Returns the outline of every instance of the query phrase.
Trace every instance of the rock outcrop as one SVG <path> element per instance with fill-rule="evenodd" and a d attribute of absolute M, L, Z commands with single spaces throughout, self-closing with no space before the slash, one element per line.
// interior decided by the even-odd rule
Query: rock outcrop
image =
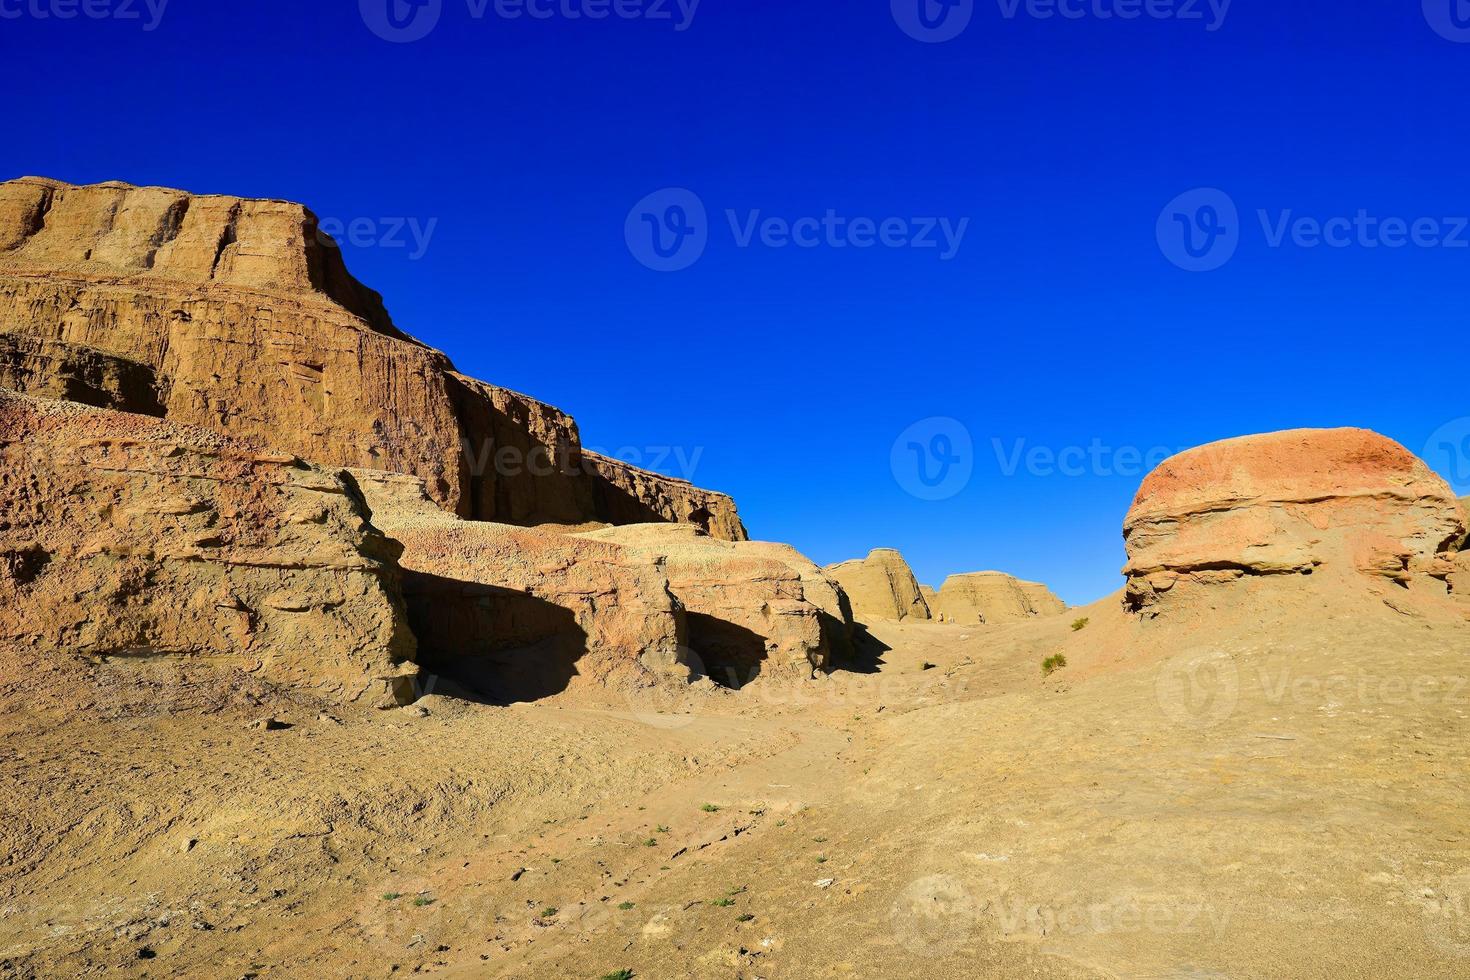
<path fill-rule="evenodd" d="M 919 588 L 920 593 L 934 621 L 944 622 L 945 618 L 940 607 L 938 593 L 933 587 L 920 583 Z"/>
<path fill-rule="evenodd" d="M 853 616 L 858 622 L 917 620 L 928 620 L 932 616 L 914 574 L 901 554 L 895 549 L 880 548 L 874 550 L 864 559 L 855 559 L 828 566 L 826 572 L 839 583 L 850 599 Z"/>
<path fill-rule="evenodd" d="M 717 536 L 741 540 L 745 535 L 730 498 L 594 456 L 584 460 L 576 425 L 566 414 L 529 398 L 457 374 L 446 356 L 414 340 L 394 325 L 378 294 L 355 281 L 313 214 L 295 203 L 210 196 L 114 183 L 79 187 L 37 177 L 0 183 L 0 331 L 32 344 L 84 347 L 136 363 L 152 375 L 160 412 L 168 419 L 262 442 L 319 463 L 418 476 L 438 505 L 463 517 L 519 524 L 690 520 Z M 42 382 L 50 392 L 70 384 L 64 372 Z"/>
<path fill-rule="evenodd" d="M 1298 430 L 1232 439 L 1190 450 L 1167 460 L 1145 479 L 1123 526 L 1127 554 L 1125 606 L 1155 614 L 1162 599 L 1246 577 L 1316 575 L 1341 583 L 1390 582 L 1406 587 L 1447 579 L 1453 572 L 1452 553 L 1465 534 L 1464 513 L 1446 483 L 1410 452 L 1393 441 L 1364 429 Z"/>
<path fill-rule="evenodd" d="M 88 347 L 0 332 L 0 387 L 36 397 L 63 400 L 91 406 L 153 416 L 163 416 L 156 376 L 146 365 Z"/>
<path fill-rule="evenodd" d="M 409 617 L 419 644 L 419 662 L 431 672 L 450 676 L 491 700 L 503 703 L 534 700 L 576 687 L 588 689 L 646 685 L 667 674 L 688 679 L 685 617 L 658 564 L 618 546 L 546 529 L 529 529 L 488 522 L 463 521 L 436 508 L 417 478 L 369 471 L 352 471 L 371 508 L 373 522 L 404 547 L 400 562 Z"/>
<path fill-rule="evenodd" d="M 688 645 L 706 672 L 720 685 L 739 688 L 757 677 L 780 674 L 805 676 L 830 666 L 834 655 L 845 655 L 851 648 L 852 618 L 842 589 L 815 564 L 788 545 L 764 542 L 728 542 L 715 539 L 688 525 L 656 524 L 617 527 L 579 534 L 579 538 L 618 545 L 664 570 L 670 590 L 685 610 L 688 622 Z"/>
<path fill-rule="evenodd" d="M 414 644 L 398 594 L 395 546 L 366 523 L 366 505 L 346 478 L 250 443 L 160 420 L 0 391 L 0 640 L 41 654 L 61 650 L 108 658 L 196 658 L 217 665 L 231 665 L 334 702 L 396 704 L 411 698 Z"/>
<path fill-rule="evenodd" d="M 1021 580 L 1003 572 L 985 571 L 953 575 L 946 579 L 938 593 L 938 611 L 945 621 L 965 624 L 1000 623 L 1058 614 L 1066 610 L 1066 605 L 1043 584 Z"/>

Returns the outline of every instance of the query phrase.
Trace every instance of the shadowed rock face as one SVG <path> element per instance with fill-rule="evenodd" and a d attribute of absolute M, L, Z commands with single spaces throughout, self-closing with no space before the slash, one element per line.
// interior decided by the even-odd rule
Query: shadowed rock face
<path fill-rule="evenodd" d="M 1192 594 L 1200 587 L 1254 576 L 1317 575 L 1339 584 L 1389 581 L 1407 587 L 1417 579 L 1445 579 L 1453 572 L 1452 552 L 1465 533 L 1464 514 L 1447 485 L 1414 455 L 1395 442 L 1367 430 L 1297 430 L 1233 439 L 1194 449 L 1167 460 L 1145 480 L 1123 525 L 1127 554 L 1125 603 L 1130 609 L 1155 611 L 1162 598 Z"/>
<path fill-rule="evenodd" d="M 119 658 L 193 658 L 237 666 L 332 701 L 385 704 L 410 698 L 414 645 L 397 592 L 396 547 L 367 524 L 363 500 L 341 477 L 250 444 L 161 420 L 0 392 L 0 640 L 41 652 L 63 649 Z"/>
<path fill-rule="evenodd" d="M 464 517 L 520 524 L 689 520 L 722 537 L 745 537 L 731 499 L 622 464 L 583 461 L 576 424 L 563 413 L 536 400 L 456 374 L 448 358 L 412 339 L 393 324 L 379 295 L 351 278 L 337 249 L 308 210 L 290 202 L 240 199 L 110 183 L 81 187 L 35 177 L 0 183 L 0 331 L 33 342 L 88 347 L 152 371 L 162 414 L 170 419 L 252 439 L 318 462 L 409 474 L 420 478 L 437 504 Z"/>
<path fill-rule="evenodd" d="M 666 674 L 686 681 L 684 612 L 670 591 L 663 569 L 644 556 L 611 543 L 589 540 L 551 528 L 535 529 L 461 520 L 435 507 L 416 478 L 366 471 L 352 473 L 371 507 L 373 523 L 402 545 L 403 590 L 424 668 L 455 678 L 482 696 L 499 703 L 534 700 L 587 684 L 603 687 L 645 685 Z"/>
<path fill-rule="evenodd" d="M 688 644 L 715 682 L 736 689 L 764 674 L 797 674 L 809 676 L 813 670 L 829 668 L 834 656 L 849 656 L 852 642 L 852 617 L 842 590 L 822 569 L 788 545 L 764 542 L 730 542 L 717 540 L 688 525 L 651 524 L 616 527 L 577 535 L 583 539 L 614 543 L 663 569 L 672 592 L 689 616 Z"/>
<path fill-rule="evenodd" d="M 852 560 L 828 566 L 827 573 L 839 582 L 851 601 L 853 615 L 857 622 L 915 620 L 929 620 L 931 612 L 912 571 L 901 554 L 894 549 L 880 548 L 872 551 L 867 558 Z"/>
<path fill-rule="evenodd" d="M 36 397 L 49 398 L 150 416 L 164 415 L 156 375 L 150 368 L 137 362 L 88 347 L 0 332 L 0 387 Z"/>
<path fill-rule="evenodd" d="M 969 624 L 1008 622 L 1062 613 L 1068 607 L 1043 584 L 1024 581 L 1002 572 L 987 571 L 950 576 L 943 584 L 938 594 L 937 610 L 945 621 Z"/>

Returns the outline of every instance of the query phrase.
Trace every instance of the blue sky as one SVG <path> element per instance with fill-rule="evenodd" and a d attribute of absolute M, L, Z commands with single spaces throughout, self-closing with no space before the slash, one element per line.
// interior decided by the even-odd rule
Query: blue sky
<path fill-rule="evenodd" d="M 452 0 L 395 11 L 418 41 L 388 41 L 387 0 L 308 3 L 248 0 L 0 0 L 0 44 L 10 91 L 0 173 L 141 183 L 298 200 L 360 234 L 343 244 L 354 273 L 384 293 L 399 326 L 449 353 L 461 370 L 550 401 L 578 417 L 586 443 L 734 494 L 754 535 L 792 542 L 822 564 L 897 546 L 924 580 L 990 567 L 1049 582 L 1070 602 L 1092 601 L 1120 585 L 1121 521 L 1150 455 L 1239 434 L 1302 426 L 1366 425 L 1469 475 L 1470 417 L 1459 368 L 1470 244 L 1464 103 L 1470 71 L 1470 9 L 1460 0 L 1343 5 L 1324 1 L 1070 0 L 1057 5 L 993 0 L 918 13 L 917 0 L 685 0 Z M 648 233 L 692 226 L 691 199 L 702 209 L 702 250 L 678 272 L 648 268 Z"/>

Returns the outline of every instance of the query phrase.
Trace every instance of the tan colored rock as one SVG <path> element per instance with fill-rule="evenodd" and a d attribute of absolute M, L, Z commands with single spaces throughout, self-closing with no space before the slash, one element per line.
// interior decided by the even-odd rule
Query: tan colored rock
<path fill-rule="evenodd" d="M 461 516 L 520 524 L 690 520 L 720 537 L 745 537 L 729 498 L 619 464 L 583 460 L 575 422 L 539 401 L 456 374 L 448 358 L 412 339 L 394 325 L 378 295 L 351 277 L 338 250 L 305 207 L 292 203 L 200 195 L 114 183 L 79 187 L 37 177 L 0 183 L 0 331 L 36 342 L 88 347 L 138 363 L 153 372 L 166 418 L 248 438 L 321 463 L 409 474 L 422 479 L 432 500 Z"/>
<path fill-rule="evenodd" d="M 597 518 L 613 525 L 638 524 L 663 521 L 690 524 L 700 528 L 713 538 L 729 541 L 746 541 L 748 536 L 733 499 L 726 495 L 697 488 L 687 481 L 647 471 L 618 460 L 584 450 L 582 456 L 594 480 Z"/>
<path fill-rule="evenodd" d="M 0 392 L 0 640 L 39 651 L 66 650 L 112 658 L 191 658 L 246 670 L 332 701 L 386 704 L 411 698 L 414 645 L 397 592 L 395 547 L 367 523 L 365 505 L 342 476 L 238 440 L 160 420 Z"/>
<path fill-rule="evenodd" d="M 851 622 L 841 589 L 820 568 L 788 545 L 764 542 L 727 542 L 712 538 L 690 525 L 652 524 L 615 527 L 579 534 L 582 539 L 615 543 L 661 567 L 667 575 L 670 589 L 685 609 L 689 625 L 688 644 L 711 677 L 725 686 L 740 687 L 756 677 L 786 674 L 806 675 L 829 666 L 835 649 L 845 652 L 851 641 Z"/>
<path fill-rule="evenodd" d="M 1445 482 L 1409 451 L 1393 441 L 1364 429 L 1296 430 L 1233 439 L 1190 450 L 1166 461 L 1145 479 L 1123 526 L 1127 555 L 1125 604 L 1133 610 L 1151 609 L 1166 595 L 1193 594 L 1197 588 L 1253 576 L 1318 575 L 1339 583 L 1391 581 L 1407 587 L 1417 580 L 1446 578 L 1450 573 L 1452 552 L 1465 533 L 1464 513 Z"/>
<path fill-rule="evenodd" d="M 146 365 L 88 347 L 4 333 L 0 333 L 0 387 L 36 397 L 64 400 L 97 407 L 160 417 L 163 413 L 156 377 Z"/>
<path fill-rule="evenodd" d="M 931 614 L 918 583 L 903 556 L 895 549 L 875 548 L 865 559 L 855 559 L 828 566 L 826 572 L 840 583 L 850 600 L 854 618 L 859 622 L 917 620 L 929 620 Z"/>
<path fill-rule="evenodd" d="M 919 588 L 920 594 L 929 610 L 930 610 L 931 618 L 936 621 L 943 621 L 943 617 L 938 602 L 938 592 L 933 587 L 920 583 Z"/>
<path fill-rule="evenodd" d="M 938 594 L 938 608 L 945 621 L 968 624 L 1011 622 L 1026 619 L 1059 614 L 1068 607 L 1043 584 L 1020 580 L 1009 574 L 993 571 L 953 575 L 945 580 Z"/>
<path fill-rule="evenodd" d="M 688 677 L 683 611 L 671 593 L 663 571 L 645 556 L 613 544 L 565 534 L 551 528 L 529 529 L 487 522 L 464 521 L 437 509 L 417 478 L 354 470 L 377 525 L 402 545 L 403 588 L 410 620 L 419 642 L 419 661 L 427 670 L 452 676 L 487 697 L 505 703 L 534 700 L 574 689 L 587 693 L 649 683 L 660 676 Z"/>

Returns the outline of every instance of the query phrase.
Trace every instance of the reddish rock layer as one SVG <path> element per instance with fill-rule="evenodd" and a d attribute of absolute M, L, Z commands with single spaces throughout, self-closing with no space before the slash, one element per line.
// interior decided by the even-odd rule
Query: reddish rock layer
<path fill-rule="evenodd" d="M 1450 572 L 1450 553 L 1465 533 L 1463 510 L 1445 483 L 1418 458 L 1393 441 L 1364 429 L 1296 430 L 1227 440 L 1185 452 L 1168 460 L 1146 478 L 1125 521 L 1127 604 L 1135 610 L 1153 606 L 1165 594 L 1248 576 L 1325 573 L 1335 580 L 1369 577 L 1409 586 L 1416 577 L 1445 578 Z"/>

